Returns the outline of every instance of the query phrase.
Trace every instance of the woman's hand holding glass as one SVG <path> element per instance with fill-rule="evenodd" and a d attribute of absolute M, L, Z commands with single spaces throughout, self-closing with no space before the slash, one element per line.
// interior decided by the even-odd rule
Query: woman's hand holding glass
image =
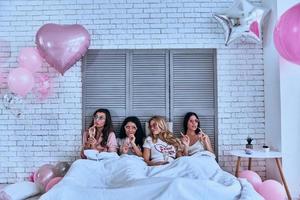
<path fill-rule="evenodd" d="M 164 151 L 162 152 L 163 154 L 163 158 L 165 162 L 168 162 L 168 155 L 169 157 L 168 152 Z"/>
<path fill-rule="evenodd" d="M 89 148 L 96 149 L 96 146 L 97 142 L 95 138 L 93 137 L 89 137 L 87 141 L 87 145 Z"/>
<path fill-rule="evenodd" d="M 95 126 L 93 126 L 89 128 L 88 131 L 88 138 L 86 143 L 88 148 L 90 148 L 95 149 L 96 147 L 97 140 L 95 138 L 96 133 L 96 129 Z"/>

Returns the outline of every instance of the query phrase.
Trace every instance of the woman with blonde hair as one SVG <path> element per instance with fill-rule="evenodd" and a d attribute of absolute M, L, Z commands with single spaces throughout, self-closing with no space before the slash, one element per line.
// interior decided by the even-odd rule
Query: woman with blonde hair
<path fill-rule="evenodd" d="M 143 148 L 144 148 L 143 155 L 145 162 L 150 166 L 166 164 L 172 161 L 176 158 L 181 156 L 183 149 L 180 140 L 176 138 L 168 128 L 166 122 L 164 118 L 160 116 L 153 116 L 148 123 L 149 124 L 150 136 L 147 137 L 144 143 Z"/>

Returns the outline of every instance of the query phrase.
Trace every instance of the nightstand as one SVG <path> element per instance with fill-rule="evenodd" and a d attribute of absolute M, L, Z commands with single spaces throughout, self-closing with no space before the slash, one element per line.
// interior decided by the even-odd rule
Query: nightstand
<path fill-rule="evenodd" d="M 291 195 L 289 191 L 288 186 L 283 173 L 282 169 L 281 160 L 282 156 L 281 152 L 273 151 L 266 152 L 262 151 L 253 150 L 251 154 L 246 154 L 244 150 L 232 150 L 234 151 L 230 151 L 230 154 L 237 157 L 237 161 L 236 168 L 235 176 L 238 177 L 239 170 L 240 166 L 241 158 L 248 158 L 248 170 L 251 170 L 251 166 L 252 158 L 271 159 L 275 159 L 281 178 L 285 189 L 289 200 L 291 200 Z"/>

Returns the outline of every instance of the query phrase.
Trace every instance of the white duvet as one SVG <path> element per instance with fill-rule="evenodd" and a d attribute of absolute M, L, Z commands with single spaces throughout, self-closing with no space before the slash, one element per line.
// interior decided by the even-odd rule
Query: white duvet
<path fill-rule="evenodd" d="M 74 162 L 65 177 L 47 193 L 41 196 L 40 200 L 122 200 L 126 199 L 135 200 L 157 200 L 161 199 L 166 200 L 178 199 L 185 200 L 234 200 L 238 199 L 245 200 L 264 200 L 246 180 L 236 178 L 232 175 L 222 170 L 210 154 L 203 152 L 187 157 L 182 157 L 169 164 L 160 166 L 148 167 L 140 157 L 125 155 L 120 157 L 116 154 L 112 153 L 99 154 L 98 161 L 81 159 Z"/>

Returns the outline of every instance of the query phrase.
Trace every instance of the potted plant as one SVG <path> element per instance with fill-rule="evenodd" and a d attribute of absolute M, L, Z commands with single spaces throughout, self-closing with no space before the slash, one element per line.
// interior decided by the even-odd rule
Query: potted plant
<path fill-rule="evenodd" d="M 253 143 L 252 145 L 253 138 L 249 136 L 248 136 L 246 140 L 247 141 L 246 148 L 251 149 L 253 149 Z"/>

